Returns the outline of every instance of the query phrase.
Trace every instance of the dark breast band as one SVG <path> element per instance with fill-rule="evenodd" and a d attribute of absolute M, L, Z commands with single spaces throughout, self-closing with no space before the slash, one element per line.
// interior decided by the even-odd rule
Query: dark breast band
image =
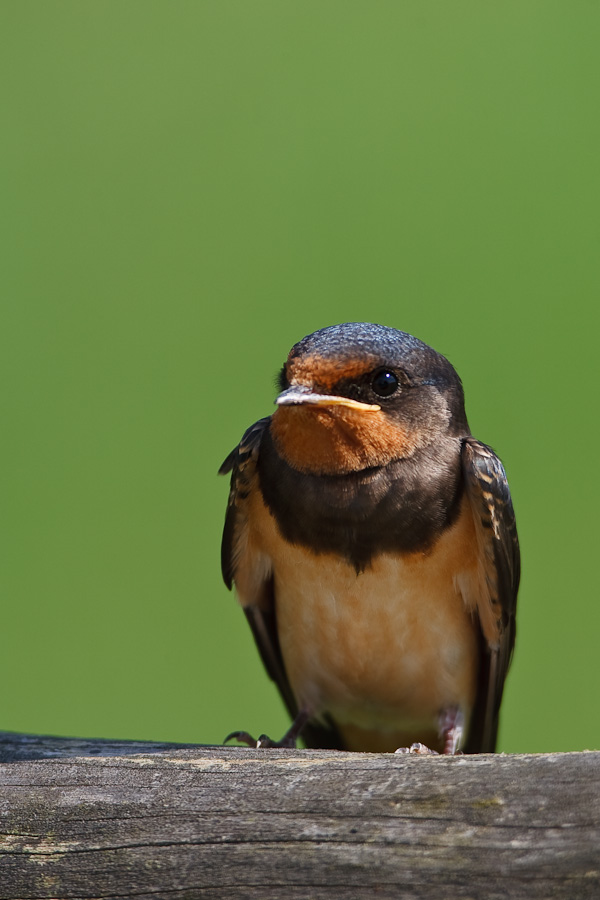
<path fill-rule="evenodd" d="M 292 543 L 304 546 L 316 553 L 333 553 L 343 556 L 360 572 L 367 567 L 374 556 L 381 552 L 405 554 L 428 551 L 442 532 L 452 524 L 458 514 L 463 487 L 459 439 L 451 437 L 416 452 L 412 457 L 395 461 L 386 465 L 339 476 L 306 474 L 293 469 L 278 453 L 267 428 L 262 440 L 258 462 L 260 485 L 266 504 L 275 518 L 283 537 Z"/>

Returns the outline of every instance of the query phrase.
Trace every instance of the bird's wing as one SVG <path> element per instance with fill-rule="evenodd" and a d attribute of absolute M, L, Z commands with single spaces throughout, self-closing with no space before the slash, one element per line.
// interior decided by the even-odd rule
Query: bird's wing
<path fill-rule="evenodd" d="M 221 561 L 223 578 L 228 588 L 232 588 L 241 552 L 247 537 L 248 521 L 248 506 L 247 501 L 252 491 L 257 488 L 257 466 L 260 444 L 269 424 L 269 417 L 265 417 L 252 425 L 245 433 L 240 442 L 224 461 L 219 470 L 219 475 L 231 474 L 230 490 L 221 549 Z"/>
<path fill-rule="evenodd" d="M 515 519 L 508 483 L 502 463 L 490 448 L 472 438 L 467 438 L 462 444 L 462 466 L 477 537 L 481 570 L 476 604 L 481 630 L 481 663 L 477 696 L 465 749 L 468 752 L 493 752 L 495 748 L 500 704 L 515 641 L 515 613 L 520 574 L 520 556 Z"/>
<path fill-rule="evenodd" d="M 298 714 L 298 707 L 287 676 L 278 637 L 273 573 L 271 563 L 253 544 L 250 514 L 250 501 L 254 491 L 260 491 L 257 465 L 261 441 L 271 419 L 267 417 L 257 422 L 247 430 L 238 446 L 230 453 L 219 470 L 219 474 L 226 474 L 231 471 L 231 484 L 221 549 L 222 574 L 228 589 L 235 585 L 264 665 L 269 675 L 276 684 L 292 719 Z M 309 747 L 342 749 L 339 737 L 333 728 L 321 723 L 309 722 L 302 731 L 302 738 Z"/>

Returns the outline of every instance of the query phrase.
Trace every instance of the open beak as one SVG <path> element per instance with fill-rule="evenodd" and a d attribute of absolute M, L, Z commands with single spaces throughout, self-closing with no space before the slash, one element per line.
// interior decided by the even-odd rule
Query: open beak
<path fill-rule="evenodd" d="M 284 391 L 276 398 L 275 403 L 280 406 L 289 405 L 312 405 L 321 407 L 344 406 L 353 409 L 364 411 L 377 411 L 382 408 L 378 405 L 374 405 L 365 403 L 341 396 L 313 393 L 309 388 L 302 385 L 294 385 Z"/>

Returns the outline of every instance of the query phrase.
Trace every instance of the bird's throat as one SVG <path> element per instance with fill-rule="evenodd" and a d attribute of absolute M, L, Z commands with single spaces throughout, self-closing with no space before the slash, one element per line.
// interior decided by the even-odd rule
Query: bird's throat
<path fill-rule="evenodd" d="M 386 465 L 393 460 L 411 456 L 420 445 L 420 436 L 417 432 L 411 433 L 391 421 L 383 412 L 364 411 L 338 406 L 332 408 L 300 405 L 279 408 L 272 417 L 271 432 L 277 451 L 286 462 L 297 471 L 318 475 L 341 475 Z"/>

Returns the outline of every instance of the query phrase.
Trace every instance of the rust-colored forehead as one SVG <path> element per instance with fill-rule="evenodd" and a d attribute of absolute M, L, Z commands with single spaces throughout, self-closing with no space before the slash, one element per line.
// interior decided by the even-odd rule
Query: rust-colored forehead
<path fill-rule="evenodd" d="M 376 356 L 369 354 L 364 354 L 358 359 L 352 359 L 337 357 L 330 357 L 326 358 L 316 355 L 305 355 L 289 358 L 286 367 L 286 373 L 290 384 L 299 384 L 329 390 L 339 381 L 357 379 L 371 372 L 379 364 Z"/>

